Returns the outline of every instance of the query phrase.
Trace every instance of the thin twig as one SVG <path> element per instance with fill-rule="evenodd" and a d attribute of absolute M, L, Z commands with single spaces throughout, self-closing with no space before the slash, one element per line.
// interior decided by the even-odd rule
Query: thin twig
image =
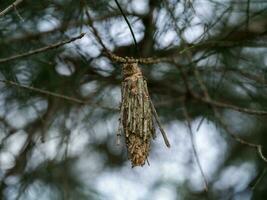
<path fill-rule="evenodd" d="M 203 178 L 204 186 L 206 192 L 208 192 L 208 182 L 203 169 L 201 165 L 199 157 L 196 149 L 196 145 L 194 141 L 192 128 L 191 125 L 191 119 L 189 115 L 186 107 L 185 102 L 183 104 L 183 110 L 184 116 L 187 122 L 187 124 L 189 131 L 190 139 L 193 151 L 196 161 L 197 164 Z"/>
<path fill-rule="evenodd" d="M 87 10 L 88 8 L 86 3 L 85 0 L 82 0 L 82 2 L 85 6 L 86 8 L 87 6 L 87 9 L 85 9 L 85 13 L 88 19 L 87 23 L 90 27 L 92 30 L 94 35 L 98 42 L 102 47 L 105 52 L 105 53 L 109 54 L 109 52 L 110 52 L 102 41 L 100 36 L 97 30 L 93 25 L 93 21 L 94 22 L 89 13 L 88 10 Z"/>
<path fill-rule="evenodd" d="M 166 133 L 162 127 L 162 126 L 159 119 L 158 115 L 151 99 L 150 98 L 150 102 L 153 114 L 157 123 L 161 133 L 163 137 L 164 141 L 166 145 L 166 146 L 170 148 L 170 144 L 168 140 L 167 134 Z"/>
<path fill-rule="evenodd" d="M 258 153 L 263 161 L 267 162 L 267 158 L 263 155 L 262 148 L 262 146 L 261 145 L 257 145 L 257 147 Z"/>
<path fill-rule="evenodd" d="M 78 36 L 71 38 L 67 40 L 61 41 L 57 43 L 53 44 L 51 44 L 47 46 L 33 50 L 20 54 L 16 55 L 6 58 L 4 58 L 0 59 L 0 63 L 10 62 L 11 61 L 22 58 L 37 54 L 45 52 L 49 50 L 51 50 L 59 47 L 72 42 L 76 40 L 80 39 L 86 34 L 84 33 L 83 33 Z"/>
<path fill-rule="evenodd" d="M 245 17 L 247 17 L 246 22 L 246 29 L 249 30 L 249 26 L 250 14 L 250 0 L 247 0 L 247 4 L 246 13 L 247 16 Z"/>
<path fill-rule="evenodd" d="M 16 7 L 15 5 L 14 8 L 16 14 L 21 21 L 24 21 L 23 17 L 22 17 Z"/>
<path fill-rule="evenodd" d="M 223 129 L 236 141 L 241 144 L 248 146 L 252 148 L 258 148 L 259 145 L 252 143 L 249 142 L 239 137 L 231 131 L 221 117 L 216 109 L 214 111 L 215 116 Z"/>
<path fill-rule="evenodd" d="M 263 154 L 262 150 L 262 146 L 259 144 L 257 144 L 246 141 L 243 139 L 239 137 L 231 131 L 230 130 L 224 122 L 215 108 L 214 109 L 213 107 L 214 111 L 216 117 L 219 121 L 221 125 L 224 129 L 234 140 L 243 145 L 245 145 L 252 148 L 256 149 L 259 156 L 263 161 L 267 163 L 267 159 Z"/>
<path fill-rule="evenodd" d="M 0 82 L 13 86 L 20 88 L 21 88 L 35 92 L 48 96 L 49 96 L 62 99 L 75 103 L 85 105 L 87 104 L 94 105 L 101 108 L 106 109 L 112 110 L 115 111 L 119 110 L 114 108 L 103 106 L 93 102 L 85 101 L 78 99 L 77 98 L 64 95 L 60 94 L 34 87 L 20 84 L 9 80 L 0 80 Z"/>
<path fill-rule="evenodd" d="M 261 110 L 257 110 L 246 108 L 239 107 L 234 105 L 221 102 L 216 101 L 209 98 L 210 99 L 205 98 L 194 93 L 192 93 L 192 95 L 194 98 L 204 102 L 205 103 L 218 107 L 231 109 L 236 111 L 253 115 L 267 115 L 267 111 Z"/>
<path fill-rule="evenodd" d="M 22 0 L 17 0 L 14 2 L 2 11 L 0 13 L 0 17 L 2 17 L 3 16 L 13 8 L 17 8 L 15 7 L 24 1 Z"/>
<path fill-rule="evenodd" d="M 267 171 L 267 168 L 264 168 L 263 172 L 260 174 L 259 178 L 258 178 L 253 186 L 251 186 L 251 190 L 255 190 L 256 186 L 258 186 L 261 181 L 265 175 Z"/>
<path fill-rule="evenodd" d="M 139 52 L 137 41 L 132 28 L 130 23 L 123 11 L 120 5 L 117 0 L 115 0 L 115 2 L 124 18 L 129 28 L 134 41 L 136 48 L 137 54 L 138 56 Z"/>

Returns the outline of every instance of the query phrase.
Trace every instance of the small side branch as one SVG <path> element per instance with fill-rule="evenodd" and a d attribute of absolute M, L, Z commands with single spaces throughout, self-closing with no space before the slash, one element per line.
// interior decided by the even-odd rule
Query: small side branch
<path fill-rule="evenodd" d="M 0 13 L 0 17 L 2 17 L 3 16 L 13 8 L 17 9 L 16 8 L 16 6 L 23 2 L 23 0 L 17 0 L 14 2 L 2 11 Z"/>
<path fill-rule="evenodd" d="M 262 145 L 253 143 L 246 141 L 243 139 L 239 137 L 230 130 L 224 122 L 223 120 L 216 109 L 214 108 L 213 107 L 214 113 L 215 115 L 221 125 L 228 134 L 237 142 L 243 145 L 245 145 L 251 148 L 252 148 L 256 149 L 259 156 L 261 160 L 267 163 L 267 157 L 265 157 L 262 151 Z"/>
<path fill-rule="evenodd" d="M 101 108 L 110 110 L 117 111 L 118 109 L 113 108 L 104 106 L 97 103 L 85 101 L 78 99 L 77 98 L 64 95 L 56 93 L 41 89 L 30 86 L 24 85 L 8 80 L 0 80 L 0 82 L 5 83 L 5 84 L 20 88 L 28 90 L 45 95 L 69 101 L 73 103 L 85 105 L 88 104 Z"/>
<path fill-rule="evenodd" d="M 262 180 L 265 175 L 266 175 L 267 169 L 267 168 L 264 168 L 264 169 L 261 173 L 259 177 L 257 179 L 254 185 L 251 186 L 251 190 L 255 190 L 256 188 Z"/>
<path fill-rule="evenodd" d="M 170 148 L 170 144 L 168 140 L 167 134 L 166 133 L 162 127 L 161 123 L 160 122 L 159 118 L 153 103 L 151 99 L 150 98 L 150 102 L 153 114 L 157 123 L 161 133 L 163 137 L 164 141 L 166 145 L 166 146 Z"/>
<path fill-rule="evenodd" d="M 47 96 L 50 96 L 62 99 L 76 103 L 81 104 L 85 104 L 85 102 L 81 100 L 77 99 L 76 98 L 63 95 L 56 93 L 41 89 L 30 86 L 24 85 L 8 80 L 0 80 L 0 82 L 20 88 L 27 89 L 25 90 L 30 90 L 35 92 L 40 93 Z"/>
<path fill-rule="evenodd" d="M 197 165 L 198 166 L 201 173 L 202 178 L 203 176 L 204 187 L 206 192 L 208 192 L 208 182 L 203 169 L 201 165 L 199 157 L 197 152 L 195 143 L 193 137 L 193 133 L 191 125 L 191 119 L 188 113 L 185 103 L 183 103 L 183 113 L 185 118 L 187 122 L 188 130 L 189 128 L 190 139 L 193 151 L 193 153 L 195 157 Z"/>
<path fill-rule="evenodd" d="M 38 49 L 32 50 L 31 51 L 16 55 L 6 58 L 4 58 L 0 59 L 0 63 L 10 62 L 11 61 L 26 57 L 37 54 L 45 52 L 49 50 L 55 49 L 66 44 L 70 43 L 74 41 L 82 38 L 85 34 L 86 33 L 83 33 L 78 36 L 71 38 L 67 40 L 62 41 L 54 44 L 51 44 L 49 45 Z"/>
<path fill-rule="evenodd" d="M 109 55 L 109 51 L 103 42 L 97 30 L 94 26 L 93 24 L 94 20 L 91 17 L 87 9 L 88 9 L 88 7 L 85 1 L 85 0 L 82 1 L 82 2 L 85 6 L 86 7 L 85 12 L 86 15 L 88 19 L 88 22 L 87 22 L 89 26 L 92 30 L 94 36 L 103 49 L 105 53 Z"/>
<path fill-rule="evenodd" d="M 192 94 L 194 98 L 199 100 L 203 102 L 211 105 L 217 107 L 231 109 L 239 112 L 246 113 L 252 115 L 267 115 L 267 111 L 262 110 L 258 110 L 246 108 L 239 107 L 234 105 L 221 102 L 216 101 L 211 99 L 211 98 L 208 99 L 204 97 L 199 96 L 194 93 L 192 93 Z"/>
<path fill-rule="evenodd" d="M 136 48 L 137 54 L 138 56 L 139 52 L 137 41 L 132 28 L 130 23 L 123 11 L 120 5 L 117 0 L 115 0 L 115 2 L 120 11 L 123 16 L 123 17 L 125 20 L 129 28 L 134 41 Z"/>
<path fill-rule="evenodd" d="M 260 157 L 263 161 L 267 163 L 267 159 L 263 154 L 262 150 L 262 146 L 261 145 L 257 145 L 257 147 L 258 153 Z"/>

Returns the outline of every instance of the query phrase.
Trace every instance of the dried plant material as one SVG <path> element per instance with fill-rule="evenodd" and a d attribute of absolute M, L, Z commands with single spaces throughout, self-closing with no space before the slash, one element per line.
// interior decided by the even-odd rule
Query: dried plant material
<path fill-rule="evenodd" d="M 143 166 L 148 157 L 150 149 L 150 145 L 151 139 L 155 137 L 155 128 L 153 118 L 154 108 L 150 99 L 147 87 L 147 84 L 137 63 L 135 62 L 127 62 L 123 64 L 122 74 L 123 73 L 122 91 L 121 114 L 120 119 L 119 134 L 123 130 L 125 137 L 128 152 L 128 156 L 131 161 L 133 167 L 136 166 Z"/>
<path fill-rule="evenodd" d="M 136 63 L 124 63 L 123 66 L 122 98 L 121 109 L 121 121 L 123 129 L 125 136 L 129 159 L 131 160 L 133 166 L 140 166 L 144 165 L 149 153 L 150 147 L 150 143 L 151 139 L 155 132 L 153 121 L 153 116 L 150 104 L 150 100 L 148 95 L 146 82 L 143 77 L 140 69 Z"/>

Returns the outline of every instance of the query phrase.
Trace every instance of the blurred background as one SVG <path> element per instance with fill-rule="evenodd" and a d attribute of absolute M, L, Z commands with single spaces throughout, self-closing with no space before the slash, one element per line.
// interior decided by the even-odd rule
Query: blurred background
<path fill-rule="evenodd" d="M 267 97 L 267 1 L 263 0 L 118 0 L 120 5 L 128 19 L 137 41 L 138 51 L 129 28 L 114 0 L 58 0 L 36 1 L 24 0 L 0 16 L 0 194 L 0 199 L 13 200 L 84 200 L 104 199 L 119 200 L 178 200 L 211 199 L 234 200 L 267 199 L 267 126 L 266 121 Z M 140 65 L 148 83 L 150 94 L 171 144 L 171 149 L 166 147 L 159 132 L 153 141 L 149 158 L 150 165 L 132 168 L 127 156 L 125 144 L 116 145 L 120 103 L 121 65 L 110 60 L 106 55 L 93 30 L 92 25 L 109 51 L 120 56 L 164 58 L 171 58 L 171 61 Z M 86 33 L 83 38 L 29 56 L 30 51 L 58 43 L 80 35 Z M 15 0 L 0 0 L 0 12 L 12 4 Z M 55 94 L 71 97 L 69 100 L 59 97 Z M 27 54 L 16 59 L 10 57 L 23 54 Z M 92 19 L 88 19 L 87 11 Z"/>

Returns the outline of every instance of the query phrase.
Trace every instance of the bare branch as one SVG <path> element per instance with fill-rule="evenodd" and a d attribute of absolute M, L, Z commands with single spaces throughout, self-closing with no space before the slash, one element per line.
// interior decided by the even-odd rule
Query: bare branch
<path fill-rule="evenodd" d="M 56 93 L 41 89 L 30 86 L 20 84 L 12 81 L 6 80 L 0 80 L 0 82 L 17 87 L 32 91 L 43 94 L 44 95 L 53 97 L 58 98 L 69 101 L 74 103 L 86 105 L 87 104 L 93 105 L 101 108 L 110 110 L 117 111 L 118 109 L 108 107 L 104 106 L 98 104 L 93 102 L 85 101 L 72 97 Z"/>
<path fill-rule="evenodd" d="M 267 159 L 263 154 L 262 150 L 262 146 L 261 145 L 257 145 L 257 149 L 259 154 L 261 158 L 261 159 L 267 163 Z"/>
<path fill-rule="evenodd" d="M 255 190 L 255 189 L 262 180 L 265 175 L 267 171 L 267 168 L 264 168 L 264 169 L 261 173 L 259 177 L 257 179 L 254 185 L 252 187 L 251 185 L 251 190 Z"/>
<path fill-rule="evenodd" d="M 167 135 L 162 127 L 161 123 L 160 122 L 159 118 L 153 103 L 150 98 L 150 102 L 153 114 L 157 123 L 161 133 L 163 137 L 164 141 L 166 145 L 166 146 L 170 148 L 170 143 L 169 143 Z"/>
<path fill-rule="evenodd" d="M 246 108 L 242 108 L 234 105 L 221 102 L 220 102 L 210 99 L 205 98 L 198 95 L 194 93 L 192 93 L 192 94 L 194 98 L 204 102 L 210 105 L 212 105 L 218 107 L 230 109 L 240 112 L 245 113 L 252 115 L 267 115 L 267 111 L 261 110 L 257 110 Z"/>
<path fill-rule="evenodd" d="M 185 102 L 183 104 L 183 113 L 185 118 L 187 122 L 187 124 L 189 131 L 190 139 L 193 151 L 196 161 L 196 162 L 198 166 L 200 171 L 203 178 L 204 186 L 206 192 L 208 192 L 208 182 L 203 169 L 201 165 L 199 157 L 196 149 L 196 145 L 194 141 L 192 128 L 191 125 L 191 119 L 189 115 L 186 107 Z"/>
<path fill-rule="evenodd" d="M 22 58 L 37 54 L 45 52 L 49 50 L 51 50 L 59 47 L 72 42 L 76 40 L 80 39 L 86 34 L 84 33 L 83 33 L 78 36 L 71 38 L 67 40 L 62 41 L 54 44 L 51 44 L 47 46 L 37 49 L 33 50 L 20 54 L 16 55 L 6 58 L 4 58 L 0 59 L 0 63 L 10 62 L 11 61 Z"/>
<path fill-rule="evenodd" d="M 3 16 L 13 8 L 17 8 L 15 7 L 24 1 L 22 0 L 17 0 L 14 2 L 2 11 L 0 13 L 0 17 L 2 17 Z"/>
<path fill-rule="evenodd" d="M 106 53 L 107 53 L 108 55 L 109 51 L 103 42 L 96 28 L 94 27 L 93 22 L 94 22 L 89 13 L 87 9 L 85 9 L 85 13 L 88 19 L 87 25 L 88 24 L 92 30 L 94 35 L 98 42 L 102 47 L 105 52 Z M 83 0 L 82 1 L 82 2 L 87 8 L 86 2 Z"/>

